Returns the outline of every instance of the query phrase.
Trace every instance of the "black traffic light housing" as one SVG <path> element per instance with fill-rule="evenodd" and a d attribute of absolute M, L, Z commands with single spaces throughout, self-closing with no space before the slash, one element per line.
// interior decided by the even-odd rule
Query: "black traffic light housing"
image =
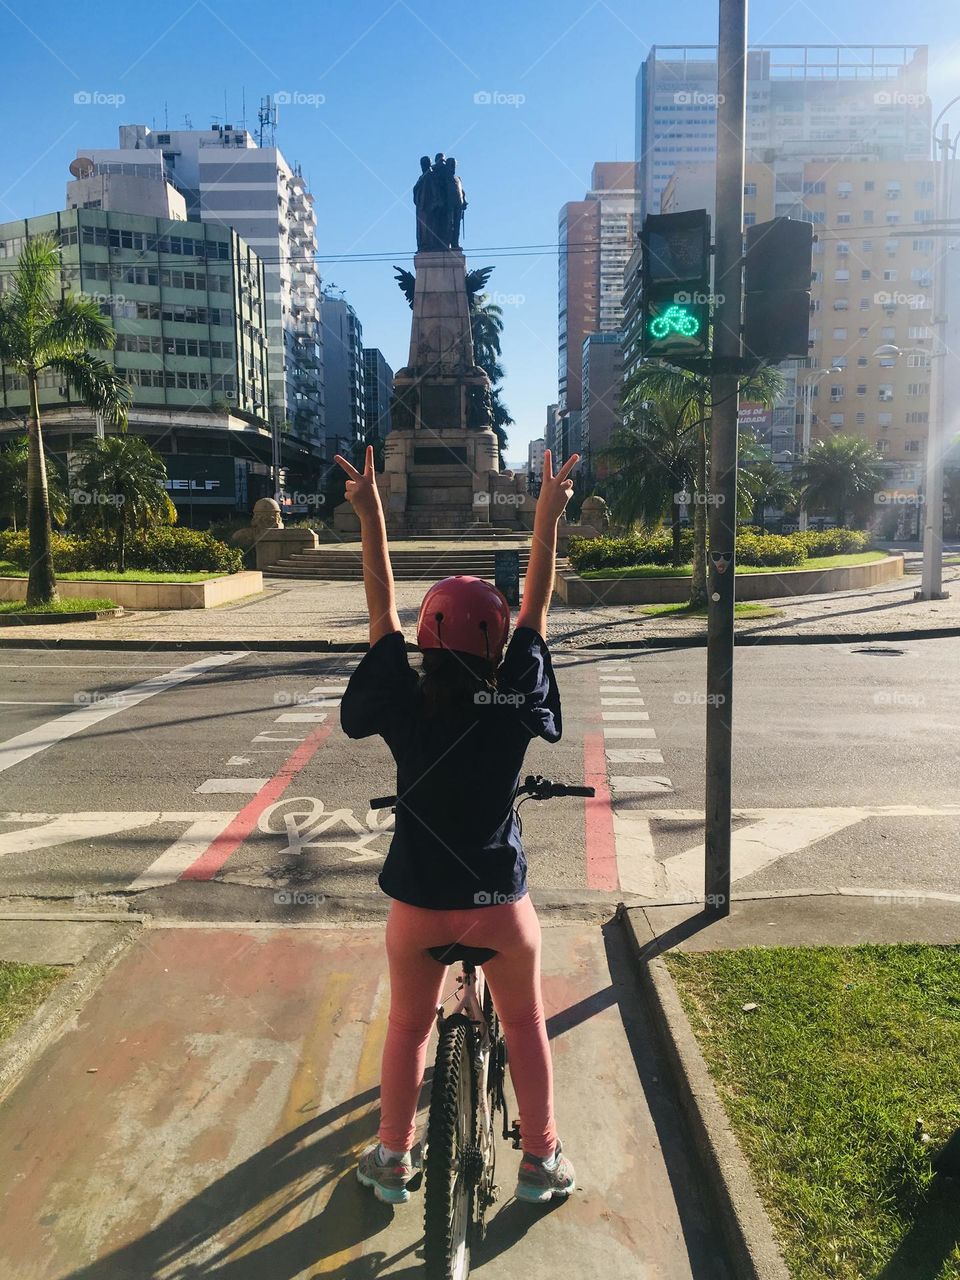
<path fill-rule="evenodd" d="M 809 350 L 810 294 L 813 230 L 809 222 L 783 217 L 747 227 L 744 277 L 743 354 L 746 361 L 776 363 L 782 360 L 806 358 Z"/>
<path fill-rule="evenodd" d="M 642 304 L 643 324 L 641 350 L 644 356 L 664 358 L 701 357 L 709 352 L 710 284 L 710 219 L 706 209 L 645 216 L 640 235 L 642 270 Z"/>

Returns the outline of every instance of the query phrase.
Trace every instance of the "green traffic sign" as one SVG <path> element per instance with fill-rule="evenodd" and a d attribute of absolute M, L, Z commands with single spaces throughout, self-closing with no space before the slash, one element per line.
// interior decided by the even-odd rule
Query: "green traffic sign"
<path fill-rule="evenodd" d="M 644 350 L 646 355 L 702 355 L 707 349 L 708 326 L 707 322 L 708 310 L 705 305 L 698 303 L 685 304 L 666 299 L 652 299 L 648 302 Z"/>

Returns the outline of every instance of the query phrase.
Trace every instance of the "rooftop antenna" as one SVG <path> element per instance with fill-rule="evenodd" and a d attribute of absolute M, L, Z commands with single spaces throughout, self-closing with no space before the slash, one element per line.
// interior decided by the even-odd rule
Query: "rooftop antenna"
<path fill-rule="evenodd" d="M 266 138 L 266 145 L 270 147 L 275 146 L 276 130 L 278 122 L 278 110 L 273 101 L 272 95 L 268 95 L 262 99 L 258 113 L 259 126 L 258 135 L 259 146 L 264 147 Z"/>
<path fill-rule="evenodd" d="M 246 132 L 246 117 L 245 94 L 245 87 L 242 87 L 242 111 L 240 124 L 242 131 Z"/>
<path fill-rule="evenodd" d="M 193 130 L 192 119 L 189 114 L 184 114 L 184 123 L 185 129 L 189 130 Z"/>
<path fill-rule="evenodd" d="M 227 92 L 228 91 L 224 90 L 224 123 L 229 122 L 229 114 L 227 100 Z"/>
<path fill-rule="evenodd" d="M 166 101 L 164 103 L 164 127 L 165 131 L 169 129 L 168 116 L 168 105 Z"/>

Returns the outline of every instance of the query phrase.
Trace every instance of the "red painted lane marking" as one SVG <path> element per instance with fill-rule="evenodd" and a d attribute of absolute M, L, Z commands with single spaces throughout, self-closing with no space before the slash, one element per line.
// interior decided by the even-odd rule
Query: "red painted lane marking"
<path fill-rule="evenodd" d="M 210 880 L 221 868 L 255 829 L 263 811 L 281 797 L 295 777 L 306 765 L 333 730 L 333 723 L 328 723 L 313 731 L 294 751 L 278 770 L 251 799 L 207 848 L 180 876 L 180 880 Z"/>
<path fill-rule="evenodd" d="M 584 735 L 584 766 L 585 784 L 595 788 L 595 796 L 585 800 L 585 844 L 587 885 L 589 889 L 616 890 L 619 885 L 611 796 L 608 788 L 604 736 L 602 730 L 589 730 Z"/>

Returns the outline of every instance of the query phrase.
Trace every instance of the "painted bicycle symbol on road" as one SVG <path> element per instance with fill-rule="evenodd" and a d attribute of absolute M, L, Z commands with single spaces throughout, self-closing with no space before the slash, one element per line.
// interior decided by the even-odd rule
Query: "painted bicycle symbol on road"
<path fill-rule="evenodd" d="M 368 810 L 363 821 L 357 818 L 352 808 L 327 809 L 323 801 L 313 796 L 282 799 L 264 810 L 257 825 L 262 833 L 285 836 L 288 843 L 278 853 L 287 856 L 298 856 L 308 849 L 325 851 L 342 850 L 352 854 L 343 861 L 350 862 L 380 861 L 385 855 L 385 850 L 372 847 L 381 836 L 394 830 L 394 814 L 387 810 Z"/>

